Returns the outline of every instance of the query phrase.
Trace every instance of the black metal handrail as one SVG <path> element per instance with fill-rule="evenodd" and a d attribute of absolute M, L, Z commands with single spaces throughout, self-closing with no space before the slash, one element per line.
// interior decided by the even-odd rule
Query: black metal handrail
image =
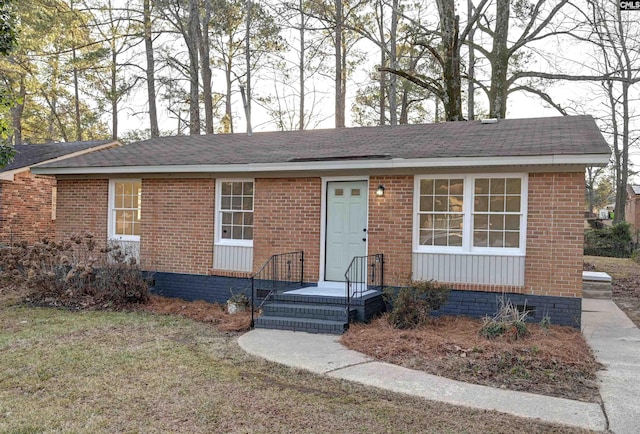
<path fill-rule="evenodd" d="M 255 298 L 261 298 L 262 302 L 258 308 L 259 309 L 273 294 L 303 286 L 304 272 L 304 251 L 292 252 L 272 255 L 264 264 L 258 272 L 251 276 L 251 327 L 254 327 Z M 257 290 L 267 291 L 264 297 L 257 297 Z"/>
<path fill-rule="evenodd" d="M 384 254 L 374 254 L 372 255 L 354 257 L 351 262 L 345 273 L 347 309 L 347 318 L 349 318 L 351 299 L 355 297 L 361 297 L 363 293 L 369 290 L 377 289 L 383 291 L 384 273 Z"/>

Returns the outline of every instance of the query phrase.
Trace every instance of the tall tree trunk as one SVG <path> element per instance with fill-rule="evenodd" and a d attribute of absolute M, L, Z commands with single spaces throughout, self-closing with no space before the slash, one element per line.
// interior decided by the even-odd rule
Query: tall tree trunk
<path fill-rule="evenodd" d="M 144 34 L 145 47 L 147 68 L 146 69 L 147 89 L 149 109 L 150 132 L 152 137 L 159 137 L 159 129 L 157 115 L 155 80 L 155 63 L 153 47 L 151 12 L 150 0 L 143 0 L 143 12 Z"/>
<path fill-rule="evenodd" d="M 79 86 L 78 69 L 76 65 L 76 50 L 75 45 L 72 47 L 73 71 L 73 78 L 74 94 L 75 100 L 74 102 L 76 130 L 76 141 L 82 141 L 82 126 L 80 113 L 79 90 Z"/>
<path fill-rule="evenodd" d="M 343 78 L 344 74 L 343 67 L 344 56 L 343 49 L 343 6 L 341 0 L 335 2 L 336 8 L 335 43 L 335 125 L 337 129 L 345 126 L 346 109 L 345 90 L 343 87 L 344 83 Z"/>
<path fill-rule="evenodd" d="M 213 134 L 213 105 L 211 84 L 212 78 L 210 63 L 209 25 L 211 18 L 211 0 L 204 0 L 205 10 L 202 22 L 199 31 L 200 37 L 198 46 L 201 60 L 201 73 L 202 77 L 203 93 L 205 116 L 205 130 L 206 134 Z"/>
<path fill-rule="evenodd" d="M 247 0 L 246 9 L 245 47 L 246 78 L 246 101 L 245 105 L 246 127 L 247 133 L 251 134 L 252 130 L 251 121 L 251 102 L 252 98 L 251 83 L 251 47 L 250 42 L 251 36 L 250 32 L 251 28 L 252 4 L 250 0 Z"/>
<path fill-rule="evenodd" d="M 111 72 L 111 95 L 110 95 L 112 115 L 112 139 L 115 140 L 118 138 L 118 101 L 119 99 L 117 81 L 117 55 L 115 43 L 116 43 L 114 36 L 111 40 L 111 66 L 110 64 Z"/>
<path fill-rule="evenodd" d="M 401 105 L 399 124 L 404 125 L 408 124 L 409 101 L 408 100 L 408 90 L 403 88 L 402 92 Z"/>
<path fill-rule="evenodd" d="M 224 133 L 232 133 L 234 132 L 232 112 L 231 99 L 232 86 L 231 69 L 231 58 L 229 58 L 225 73 L 226 79 L 226 86 L 225 109 L 225 118 L 226 126 L 224 126 Z"/>
<path fill-rule="evenodd" d="M 475 52 L 473 47 L 475 27 L 472 27 L 468 34 L 469 47 L 468 60 L 468 69 L 467 92 L 467 119 L 470 121 L 475 119 L 475 86 L 473 81 L 475 77 Z M 473 5 L 472 0 L 467 0 L 467 16 L 470 17 L 473 15 Z"/>
<path fill-rule="evenodd" d="M 454 0 L 436 0 L 439 12 L 440 20 L 440 27 L 442 35 L 442 60 L 443 78 L 445 90 L 443 97 L 443 104 L 447 121 L 456 121 L 465 119 L 462 114 L 461 99 L 460 58 L 459 33 L 459 18 L 455 13 L 455 5 Z"/>
<path fill-rule="evenodd" d="M 306 19 L 303 7 L 303 0 L 299 0 L 298 6 L 300 13 L 300 45 L 299 68 L 299 130 L 304 130 L 305 126 L 305 35 Z"/>
<path fill-rule="evenodd" d="M 22 118 L 24 110 L 26 94 L 25 78 L 22 74 L 20 77 L 18 96 L 14 104 L 10 109 L 11 118 L 12 122 L 13 140 L 14 145 L 19 145 L 23 144 L 22 127 Z"/>
<path fill-rule="evenodd" d="M 198 55 L 198 39 L 199 15 L 198 0 L 189 0 L 189 13 L 187 35 L 188 37 L 187 46 L 189 54 L 190 98 L 189 104 L 190 122 L 190 135 L 196 135 L 200 134 L 199 92 L 199 73 L 198 68 L 199 64 Z"/>
<path fill-rule="evenodd" d="M 397 69 L 397 36 L 398 14 L 399 0 L 393 0 L 392 5 L 391 27 L 390 32 L 390 65 L 394 70 Z M 395 74 L 391 74 L 390 80 L 389 101 L 390 123 L 392 125 L 397 125 L 397 77 Z"/>
<path fill-rule="evenodd" d="M 378 23 L 380 43 L 380 66 L 381 68 L 386 66 L 386 58 L 385 35 L 384 26 L 385 22 L 384 17 L 384 1 L 378 1 L 379 9 L 379 14 Z M 386 86 L 385 82 L 386 76 L 386 72 L 381 70 L 379 74 L 379 125 L 385 125 L 386 121 Z"/>
<path fill-rule="evenodd" d="M 491 78 L 491 83 L 489 91 L 489 113 L 492 118 L 504 119 L 506 115 L 506 106 L 508 91 L 507 77 L 510 54 L 507 44 L 507 40 L 509 29 L 510 0 L 496 0 L 496 19 L 491 56 L 491 63 L 492 67 Z"/>

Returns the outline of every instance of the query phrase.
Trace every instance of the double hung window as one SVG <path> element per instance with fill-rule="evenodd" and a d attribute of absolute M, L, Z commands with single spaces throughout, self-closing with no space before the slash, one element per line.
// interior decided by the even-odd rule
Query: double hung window
<path fill-rule="evenodd" d="M 253 239 L 254 184 L 253 180 L 219 180 L 217 189 L 218 193 L 217 204 L 218 204 L 217 221 L 218 242 L 223 244 L 252 245 Z"/>
<path fill-rule="evenodd" d="M 141 207 L 142 184 L 140 179 L 110 180 L 109 203 L 109 238 L 120 240 L 140 241 Z"/>
<path fill-rule="evenodd" d="M 524 254 L 524 242 L 526 234 L 526 175 L 510 175 L 478 175 L 422 176 L 416 177 L 414 243 L 416 251 L 470 252 L 483 253 L 501 252 L 503 254 Z"/>

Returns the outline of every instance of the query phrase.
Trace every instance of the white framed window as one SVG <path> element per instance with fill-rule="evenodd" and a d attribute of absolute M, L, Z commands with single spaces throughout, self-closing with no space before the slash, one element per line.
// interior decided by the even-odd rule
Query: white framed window
<path fill-rule="evenodd" d="M 526 224 L 527 174 L 459 174 L 457 175 L 426 175 L 416 176 L 414 187 L 414 251 L 422 252 L 477 253 L 483 254 L 520 255 L 525 254 Z"/>
<path fill-rule="evenodd" d="M 110 239 L 126 241 L 140 241 L 142 184 L 141 179 L 112 179 L 109 184 L 109 214 L 108 218 L 109 234 Z"/>
<path fill-rule="evenodd" d="M 253 246 L 254 183 L 254 179 L 219 179 L 216 184 L 216 243 L 221 244 L 244 246 Z"/>

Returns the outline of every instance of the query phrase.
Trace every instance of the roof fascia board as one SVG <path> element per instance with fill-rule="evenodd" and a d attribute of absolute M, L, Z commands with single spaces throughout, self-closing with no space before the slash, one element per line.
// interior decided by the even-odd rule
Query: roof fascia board
<path fill-rule="evenodd" d="M 322 161 L 287 163 L 261 163 L 239 164 L 138 166 L 83 167 L 67 168 L 58 168 L 34 167 L 33 172 L 37 174 L 48 175 L 64 174 L 77 175 L 101 174 L 188 173 L 235 173 L 308 171 L 329 170 L 382 169 L 411 168 L 424 168 L 506 166 L 564 165 L 604 166 L 609 163 L 609 154 L 585 154 L 581 155 L 512 156 L 508 157 L 463 157 L 441 158 L 405 159 L 398 158 L 389 160 L 365 160 Z"/>

